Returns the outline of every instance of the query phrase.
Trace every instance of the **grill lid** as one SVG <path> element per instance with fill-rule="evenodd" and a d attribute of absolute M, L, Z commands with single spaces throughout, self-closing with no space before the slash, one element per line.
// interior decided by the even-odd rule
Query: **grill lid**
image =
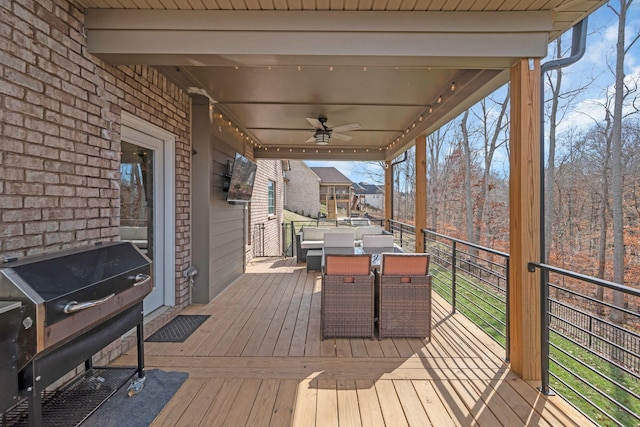
<path fill-rule="evenodd" d="M 54 299 L 86 289 L 115 276 L 140 268 L 141 264 L 147 264 L 142 256 L 131 244 L 123 242 L 119 243 L 97 245 L 89 251 L 85 248 L 61 252 L 51 257 L 45 256 L 35 262 L 27 258 L 11 263 L 7 265 L 45 301 Z"/>

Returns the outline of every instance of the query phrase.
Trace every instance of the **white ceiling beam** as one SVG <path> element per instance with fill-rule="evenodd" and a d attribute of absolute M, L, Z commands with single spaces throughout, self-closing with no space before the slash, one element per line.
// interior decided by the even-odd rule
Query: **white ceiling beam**
<path fill-rule="evenodd" d="M 233 10 L 214 11 L 162 10 L 88 9 L 86 13 L 85 26 L 89 29 L 131 29 L 164 30 L 168 29 L 194 31 L 267 31 L 332 32 L 424 32 L 445 33 L 460 32 L 465 33 L 488 32 L 550 32 L 553 27 L 553 11 L 501 12 L 442 12 L 398 11 L 273 11 L 265 10 L 253 11 Z"/>
<path fill-rule="evenodd" d="M 192 55 L 303 56 L 437 57 L 444 58 L 472 57 L 479 58 L 542 57 L 546 55 L 549 31 L 552 27 L 552 14 L 548 12 L 523 13 L 519 12 L 469 12 L 465 13 L 429 12 L 347 12 L 214 11 L 196 12 L 190 11 L 88 10 L 86 22 L 89 52 L 107 58 L 117 55 Z"/>
<path fill-rule="evenodd" d="M 153 55 L 181 53 L 185 55 L 303 55 L 315 54 L 325 56 L 382 56 L 491 57 L 542 57 L 546 56 L 548 39 L 546 33 L 514 33 L 507 36 L 503 33 L 376 33 L 370 32 L 346 33 L 333 32 L 321 33 L 299 32 L 258 32 L 159 30 L 90 30 L 88 36 L 89 51 L 98 56 L 102 54 L 124 54 Z"/>

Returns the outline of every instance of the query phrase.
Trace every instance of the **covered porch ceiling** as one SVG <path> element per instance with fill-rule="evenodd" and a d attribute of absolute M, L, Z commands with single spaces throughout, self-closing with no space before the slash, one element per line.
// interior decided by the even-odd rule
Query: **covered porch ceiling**
<path fill-rule="evenodd" d="M 601 0 L 511 1 L 470 0 L 450 1 L 334 1 L 164 0 L 75 0 L 85 9 L 89 52 L 112 64 L 142 64 L 155 66 L 187 92 L 208 96 L 222 125 L 232 123 L 254 147 L 255 158 L 358 160 L 391 160 L 414 144 L 416 136 L 429 134 L 508 81 L 511 64 L 522 58 L 545 57 L 548 43 L 606 2 Z M 331 137 L 327 146 L 308 141 L 315 131 L 306 118 L 326 117 L 329 128 L 357 122 L 361 128 L 343 133 L 353 138 L 347 141 Z"/>

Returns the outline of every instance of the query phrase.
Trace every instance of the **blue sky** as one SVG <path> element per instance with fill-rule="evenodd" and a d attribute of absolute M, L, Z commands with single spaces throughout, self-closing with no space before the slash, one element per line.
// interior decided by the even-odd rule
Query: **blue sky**
<path fill-rule="evenodd" d="M 571 107 L 558 127 L 559 132 L 574 130 L 588 129 L 596 120 L 601 120 L 604 116 L 602 105 L 613 81 L 612 73 L 607 68 L 609 64 L 613 64 L 615 44 L 617 33 L 617 18 L 610 8 L 605 5 L 589 17 L 588 29 L 587 46 L 585 54 L 579 62 L 565 69 L 563 77 L 563 89 L 576 88 L 588 85 L 588 89 L 582 91 L 579 97 L 571 103 Z M 364 162 L 342 161 L 305 161 L 310 166 L 333 166 L 355 182 L 372 182 L 371 178 L 362 173 L 364 169 L 368 167 Z M 625 63 L 625 71 L 629 79 L 640 82 L 640 40 L 628 52 Z M 636 0 L 627 15 L 627 37 L 637 34 L 640 28 L 640 1 Z M 509 169 L 505 151 L 497 154 L 494 164 L 497 169 Z M 571 30 L 564 37 L 563 45 L 569 47 Z M 618 2 L 614 1 L 609 3 L 617 10 Z"/>

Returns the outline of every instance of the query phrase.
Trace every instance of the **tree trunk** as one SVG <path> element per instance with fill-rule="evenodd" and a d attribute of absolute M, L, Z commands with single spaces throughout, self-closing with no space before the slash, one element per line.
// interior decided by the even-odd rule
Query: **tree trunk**
<path fill-rule="evenodd" d="M 612 200 L 614 259 L 614 283 L 624 284 L 624 257 L 625 253 L 623 227 L 624 229 L 623 204 L 623 177 L 622 146 L 622 122 L 624 91 L 625 30 L 627 10 L 633 0 L 621 0 L 618 15 L 618 28 L 616 48 L 614 105 L 611 138 L 611 166 L 612 170 L 611 185 Z M 613 292 L 613 305 L 620 307 L 624 306 L 624 294 L 620 292 Z M 610 315 L 612 322 L 624 322 L 624 313 L 614 309 Z"/>
<path fill-rule="evenodd" d="M 599 226 L 598 265 L 598 270 L 597 277 L 601 279 L 605 278 L 607 235 L 608 222 L 607 219 L 609 192 L 609 166 L 611 149 L 610 134 L 609 130 L 610 124 L 610 116 L 607 112 L 607 126 L 603 136 L 604 136 L 606 147 L 602 173 L 601 198 L 598 215 L 599 217 Z M 604 301 L 604 287 L 600 286 L 596 290 L 596 298 L 600 301 Z M 601 317 L 604 313 L 604 305 L 598 305 L 598 313 Z"/>
<path fill-rule="evenodd" d="M 467 126 L 467 122 L 469 114 L 469 109 L 464 114 L 461 121 L 462 137 L 462 145 L 464 156 L 464 164 L 465 168 L 464 181 L 465 207 L 466 217 L 466 222 L 467 238 L 469 242 L 477 243 L 477 239 L 474 232 L 473 221 L 473 206 L 471 182 L 471 170 L 472 166 L 471 157 L 471 150 Z"/>
<path fill-rule="evenodd" d="M 562 69 L 556 69 L 555 74 L 556 78 L 554 83 L 550 81 L 552 89 L 551 108 L 549 116 L 549 143 L 547 164 L 545 188 L 545 222 L 544 227 L 545 236 L 544 261 L 548 263 L 550 259 L 551 247 L 551 238 L 553 230 L 554 210 L 555 165 L 556 143 L 556 134 L 558 114 L 559 96 L 561 88 L 563 72 Z M 560 58 L 562 55 L 561 37 L 556 40 L 556 57 Z"/>

